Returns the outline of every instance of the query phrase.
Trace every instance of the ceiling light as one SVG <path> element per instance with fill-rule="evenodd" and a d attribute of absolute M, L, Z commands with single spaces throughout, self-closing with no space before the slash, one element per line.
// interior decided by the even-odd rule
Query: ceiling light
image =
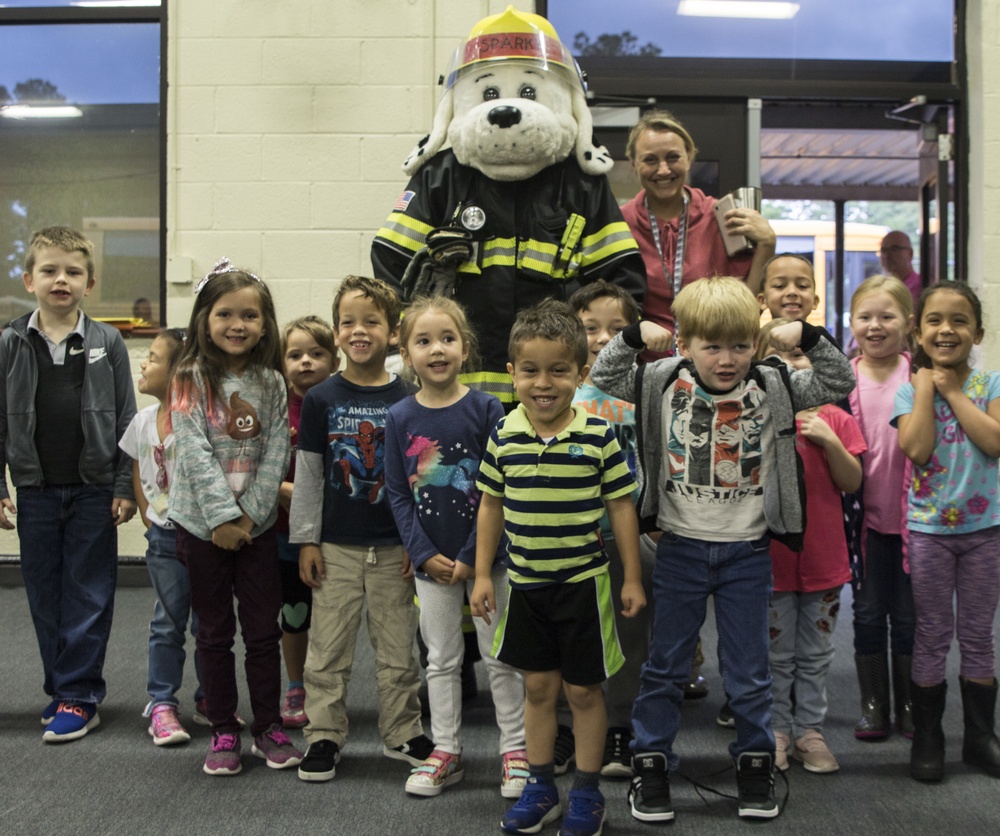
<path fill-rule="evenodd" d="M 161 0 L 78 0 L 75 2 L 71 2 L 70 5 L 76 7 L 149 7 L 157 7 L 161 5 Z"/>
<path fill-rule="evenodd" d="M 792 19 L 798 12 L 801 4 L 790 2 L 772 2 L 772 0 L 680 0 L 677 15 L 691 16 L 772 19 Z"/>
<path fill-rule="evenodd" d="M 82 117 L 82 112 L 78 107 L 62 105 L 61 106 L 15 104 L 6 106 L 0 106 L 0 117 L 16 119 L 51 118 L 63 118 Z"/>

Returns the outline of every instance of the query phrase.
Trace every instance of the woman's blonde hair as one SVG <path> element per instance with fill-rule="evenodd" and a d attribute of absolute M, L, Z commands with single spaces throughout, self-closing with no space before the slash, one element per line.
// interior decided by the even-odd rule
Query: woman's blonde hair
<path fill-rule="evenodd" d="M 631 130 L 626 145 L 626 156 L 630 161 L 635 162 L 635 146 L 640 136 L 647 130 L 657 132 L 672 132 L 682 139 L 690 162 L 694 162 L 698 150 L 691 135 L 669 110 L 662 109 L 655 109 L 644 112 Z"/>

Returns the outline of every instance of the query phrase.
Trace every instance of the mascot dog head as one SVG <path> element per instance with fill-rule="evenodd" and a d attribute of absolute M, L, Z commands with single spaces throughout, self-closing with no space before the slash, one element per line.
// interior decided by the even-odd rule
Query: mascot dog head
<path fill-rule="evenodd" d="M 432 132 L 413 149 L 402 167 L 411 176 L 448 141 L 460 163 L 476 168 L 492 180 L 511 181 L 524 180 L 574 153 L 583 171 L 593 175 L 606 174 L 614 163 L 605 148 L 593 146 L 592 127 L 583 78 L 571 55 L 545 17 L 517 11 L 510 5 L 504 13 L 485 18 L 474 26 L 465 44 L 456 51 L 446 81 L 446 91 L 436 111 Z"/>

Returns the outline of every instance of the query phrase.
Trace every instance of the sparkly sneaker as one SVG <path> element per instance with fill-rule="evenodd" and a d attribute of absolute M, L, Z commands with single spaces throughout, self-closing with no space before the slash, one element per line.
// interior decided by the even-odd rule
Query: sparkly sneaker
<path fill-rule="evenodd" d="M 291 688 L 286 692 L 284 706 L 282 711 L 283 727 L 289 729 L 299 729 L 308 724 L 308 718 L 304 709 L 305 693 L 304 688 Z"/>
<path fill-rule="evenodd" d="M 190 742 L 190 734 L 184 729 L 179 720 L 176 707 L 169 704 L 159 704 L 152 709 L 148 731 L 153 740 L 154 744 L 158 746 Z"/>
<path fill-rule="evenodd" d="M 462 780 L 464 773 L 460 755 L 449 753 L 435 749 L 427 759 L 420 766 L 413 769 L 405 785 L 405 790 L 408 794 L 426 797 L 433 797 L 441 794 L 444 788 Z"/>
<path fill-rule="evenodd" d="M 608 729 L 602 765 L 600 772 L 602 777 L 631 778 L 632 774 L 632 755 L 630 747 L 632 735 L 629 729 L 625 727 L 613 727 Z"/>
<path fill-rule="evenodd" d="M 560 723 L 557 728 L 557 734 L 554 746 L 554 771 L 556 775 L 564 774 L 568 771 L 569 767 L 575 760 L 575 737 L 572 729 Z"/>
<path fill-rule="evenodd" d="M 388 757 L 408 762 L 412 767 L 421 767 L 424 761 L 428 759 L 434 751 L 434 743 L 425 735 L 421 734 L 396 747 L 383 746 L 383 754 Z"/>
<path fill-rule="evenodd" d="M 503 754 L 502 775 L 500 790 L 502 797 L 514 799 L 519 798 L 525 786 L 529 774 L 526 750 L 515 750 Z"/>
<path fill-rule="evenodd" d="M 790 744 L 790 736 L 783 732 L 775 731 L 774 734 L 776 746 L 775 759 L 774 766 L 780 771 L 785 771 L 789 768 L 788 751 Z"/>
<path fill-rule="evenodd" d="M 203 769 L 206 774 L 225 776 L 238 774 L 242 768 L 240 757 L 241 753 L 241 742 L 239 734 L 227 734 L 213 733 L 209 752 L 206 757 Z"/>
<path fill-rule="evenodd" d="M 537 779 L 529 779 L 518 801 L 506 812 L 501 821 L 501 828 L 504 832 L 528 834 L 539 832 L 546 824 L 559 818 L 562 812 L 556 785 L 537 783 Z"/>
<path fill-rule="evenodd" d="M 606 816 L 605 800 L 600 790 L 596 788 L 570 790 L 568 798 L 568 810 L 563 819 L 559 832 L 559 836 L 600 836 Z"/>
<path fill-rule="evenodd" d="M 300 765 L 303 759 L 302 753 L 294 747 L 292 743 L 279 724 L 273 724 L 270 728 L 255 737 L 252 749 L 252 754 L 265 759 L 268 767 L 275 769 L 282 769 Z"/>
<path fill-rule="evenodd" d="M 90 703 L 61 701 L 52 720 L 46 727 L 42 740 L 48 743 L 59 743 L 71 741 L 83 737 L 92 729 L 101 724 L 96 704 Z"/>
<path fill-rule="evenodd" d="M 809 729 L 795 741 L 795 746 L 792 752 L 794 758 L 802 762 L 806 770 L 815 773 L 830 773 L 839 770 L 839 765 L 836 759 L 829 749 L 821 732 L 814 729 Z"/>

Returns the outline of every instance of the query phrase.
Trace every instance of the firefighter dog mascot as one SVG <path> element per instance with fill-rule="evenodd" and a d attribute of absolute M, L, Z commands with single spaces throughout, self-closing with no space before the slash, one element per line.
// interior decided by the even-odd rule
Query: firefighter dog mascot
<path fill-rule="evenodd" d="M 506 366 L 509 333 L 517 312 L 550 297 L 566 300 L 581 285 L 601 278 L 622 286 L 641 304 L 646 274 L 637 246 L 621 214 L 605 174 L 614 163 L 603 147 L 594 147 L 584 79 L 571 55 L 545 17 L 508 9 L 478 22 L 452 60 L 430 134 L 413 149 L 402 168 L 411 179 L 372 244 L 373 273 L 393 285 L 407 302 L 417 295 L 440 293 L 452 295 L 465 306 L 480 343 L 483 370 L 461 377 L 465 383 L 496 395 L 509 411 L 515 400 Z"/>

